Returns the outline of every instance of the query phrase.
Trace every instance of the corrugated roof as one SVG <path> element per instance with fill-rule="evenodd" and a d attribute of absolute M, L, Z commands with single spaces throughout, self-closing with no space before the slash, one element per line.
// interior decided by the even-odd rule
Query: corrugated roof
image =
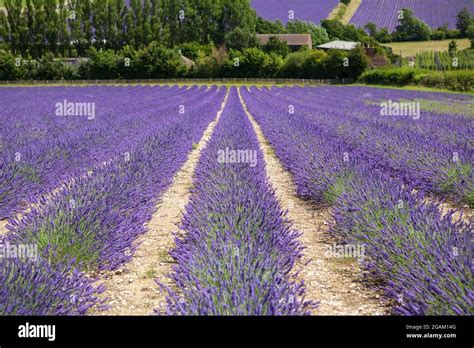
<path fill-rule="evenodd" d="M 310 34 L 257 34 L 257 38 L 264 44 L 268 42 L 271 37 L 275 37 L 281 41 L 285 42 L 290 46 L 298 46 L 307 45 L 311 46 L 312 42 Z"/>
<path fill-rule="evenodd" d="M 356 42 L 346 41 L 337 40 L 317 46 L 317 48 L 330 49 L 350 50 L 352 50 L 356 47 L 358 43 Z"/>

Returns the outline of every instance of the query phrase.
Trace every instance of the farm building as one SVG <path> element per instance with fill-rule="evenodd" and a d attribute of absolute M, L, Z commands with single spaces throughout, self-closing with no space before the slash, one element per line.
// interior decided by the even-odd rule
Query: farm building
<path fill-rule="evenodd" d="M 295 51 L 300 49 L 302 47 L 306 47 L 312 50 L 312 40 L 310 34 L 257 34 L 257 39 L 263 44 L 267 43 L 272 36 L 283 42 L 286 42 L 290 48 Z"/>

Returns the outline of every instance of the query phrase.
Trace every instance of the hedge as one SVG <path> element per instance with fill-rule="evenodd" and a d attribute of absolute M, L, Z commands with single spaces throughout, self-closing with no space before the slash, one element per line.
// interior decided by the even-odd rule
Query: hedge
<path fill-rule="evenodd" d="M 386 68 L 367 71 L 360 76 L 359 82 L 370 84 L 404 86 L 409 85 L 413 85 L 454 90 L 459 91 L 473 91 L 474 71 L 472 70 L 440 71 L 434 71 L 417 69 L 406 67 L 402 68 Z"/>

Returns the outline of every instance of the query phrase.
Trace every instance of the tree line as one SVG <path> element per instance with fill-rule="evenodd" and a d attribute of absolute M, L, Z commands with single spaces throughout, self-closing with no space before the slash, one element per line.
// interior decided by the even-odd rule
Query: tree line
<path fill-rule="evenodd" d="M 8 44 L 13 53 L 36 58 L 41 57 L 48 52 L 65 56 L 83 56 L 90 47 L 119 50 L 128 44 L 136 49 L 146 47 L 151 41 L 156 41 L 166 47 L 172 47 L 185 42 L 196 42 L 200 44 L 210 44 L 221 45 L 234 36 L 251 35 L 255 33 L 257 17 L 248 0 L 128 0 L 83 0 L 4 0 L 6 13 L 0 11 L 0 40 Z"/>

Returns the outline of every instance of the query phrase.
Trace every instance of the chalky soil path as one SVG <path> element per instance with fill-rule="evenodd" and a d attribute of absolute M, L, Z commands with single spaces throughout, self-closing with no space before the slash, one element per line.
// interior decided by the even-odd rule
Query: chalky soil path
<path fill-rule="evenodd" d="M 200 141 L 189 155 L 187 161 L 175 176 L 172 184 L 162 196 L 156 211 L 147 225 L 147 232 L 136 240 L 140 245 L 131 262 L 117 271 L 103 275 L 103 282 L 106 287 L 104 296 L 109 298 L 108 305 L 112 307 L 106 311 L 94 313 L 104 315 L 152 315 L 155 308 L 161 314 L 165 314 L 166 308 L 166 293 L 156 284 L 155 279 L 174 289 L 174 282 L 169 277 L 172 271 L 172 259 L 168 252 L 174 247 L 174 234 L 179 231 L 177 226 L 181 220 L 185 206 L 189 201 L 194 171 L 200 157 L 201 152 L 211 137 L 214 129 L 220 118 L 228 99 L 229 91 L 228 91 L 214 121 L 209 124 Z"/>
<path fill-rule="evenodd" d="M 6 234 L 8 230 L 7 231 L 6 226 L 8 222 L 7 220 L 3 220 L 1 221 L 0 222 L 0 235 Z"/>
<path fill-rule="evenodd" d="M 318 315 L 382 315 L 388 313 L 388 306 L 379 294 L 366 287 L 363 283 L 363 274 L 356 261 L 352 261 L 345 259 L 325 258 L 326 249 L 333 244 L 328 232 L 331 223 L 331 213 L 329 208 L 317 208 L 297 196 L 291 173 L 285 170 L 264 135 L 260 127 L 248 110 L 239 90 L 239 97 L 246 113 L 257 135 L 266 165 L 266 170 L 271 184 L 276 191 L 275 193 L 283 208 L 288 210 L 287 218 L 291 220 L 295 229 L 302 233 L 300 240 L 304 247 L 302 260 L 297 263 L 295 271 L 299 272 L 299 277 L 306 285 L 306 299 L 319 302 L 319 306 L 312 313 Z"/>

